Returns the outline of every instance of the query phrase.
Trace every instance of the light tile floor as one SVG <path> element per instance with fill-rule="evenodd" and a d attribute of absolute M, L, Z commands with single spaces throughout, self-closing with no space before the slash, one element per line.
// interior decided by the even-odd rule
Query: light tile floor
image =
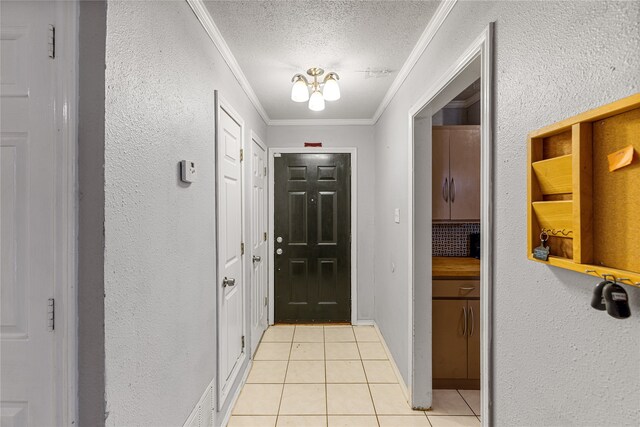
<path fill-rule="evenodd" d="M 414 411 L 409 407 L 395 373 L 375 328 L 370 326 L 324 325 L 278 325 L 267 328 L 254 358 L 252 369 L 235 405 L 228 427 L 370 427 L 434 427 L 479 426 L 480 395 L 478 390 L 434 390 L 433 410 L 429 411 Z"/>

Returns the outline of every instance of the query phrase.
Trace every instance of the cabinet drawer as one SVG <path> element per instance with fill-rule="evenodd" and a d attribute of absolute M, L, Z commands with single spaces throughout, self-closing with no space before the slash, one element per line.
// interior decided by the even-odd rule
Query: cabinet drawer
<path fill-rule="evenodd" d="M 480 291 L 479 280 L 433 280 L 432 295 L 433 298 L 439 298 L 443 297 L 448 298 L 467 298 L 480 297 Z"/>

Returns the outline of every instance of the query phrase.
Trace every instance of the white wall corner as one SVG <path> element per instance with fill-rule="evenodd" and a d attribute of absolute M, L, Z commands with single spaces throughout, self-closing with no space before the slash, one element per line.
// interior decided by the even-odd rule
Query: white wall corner
<path fill-rule="evenodd" d="M 221 33 L 215 24 L 213 18 L 204 4 L 203 0 L 185 0 L 189 5 L 222 56 L 233 74 L 251 102 L 267 126 L 271 121 L 266 111 L 260 102 L 253 89 L 223 37 Z"/>
<path fill-rule="evenodd" d="M 400 70 L 372 118 L 374 125 L 386 109 L 389 104 L 394 97 L 413 68 L 420 58 L 422 54 L 433 39 L 441 26 L 457 2 L 457 0 L 443 0 L 440 4 L 409 56 Z"/>
<path fill-rule="evenodd" d="M 391 352 L 387 345 L 382 333 L 379 327 L 375 321 L 371 321 L 377 333 L 384 350 L 387 355 L 388 359 L 397 378 L 398 382 L 407 401 L 411 404 L 409 389 L 406 384 L 406 383 L 399 370 Z"/>

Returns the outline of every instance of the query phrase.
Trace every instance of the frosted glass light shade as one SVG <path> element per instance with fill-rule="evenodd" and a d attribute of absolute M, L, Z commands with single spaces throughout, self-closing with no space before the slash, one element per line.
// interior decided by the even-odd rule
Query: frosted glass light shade
<path fill-rule="evenodd" d="M 306 102 L 309 98 L 309 92 L 306 84 L 302 78 L 298 78 L 293 85 L 291 95 L 291 99 L 296 102 Z"/>
<path fill-rule="evenodd" d="M 340 91 L 338 83 L 332 76 L 327 79 L 324 85 L 323 92 L 324 99 L 327 101 L 334 101 L 340 99 Z"/>
<path fill-rule="evenodd" d="M 313 111 L 320 111 L 324 110 L 325 106 L 325 101 L 323 95 L 317 90 L 315 90 L 311 95 L 310 99 L 309 100 L 308 108 Z"/>

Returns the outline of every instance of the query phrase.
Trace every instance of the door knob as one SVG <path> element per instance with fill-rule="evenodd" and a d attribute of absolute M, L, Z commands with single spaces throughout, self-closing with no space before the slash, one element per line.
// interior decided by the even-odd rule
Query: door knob
<path fill-rule="evenodd" d="M 225 277 L 223 280 L 223 288 L 229 286 L 234 286 L 235 284 L 235 278 L 229 278 Z"/>
<path fill-rule="evenodd" d="M 259 262 L 261 261 L 261 257 L 259 256 L 255 256 L 255 255 L 252 257 L 252 261 L 255 262 Z"/>
<path fill-rule="evenodd" d="M 283 252 L 284 251 L 280 248 L 279 247 L 276 251 L 277 256 L 278 255 L 281 255 Z"/>

